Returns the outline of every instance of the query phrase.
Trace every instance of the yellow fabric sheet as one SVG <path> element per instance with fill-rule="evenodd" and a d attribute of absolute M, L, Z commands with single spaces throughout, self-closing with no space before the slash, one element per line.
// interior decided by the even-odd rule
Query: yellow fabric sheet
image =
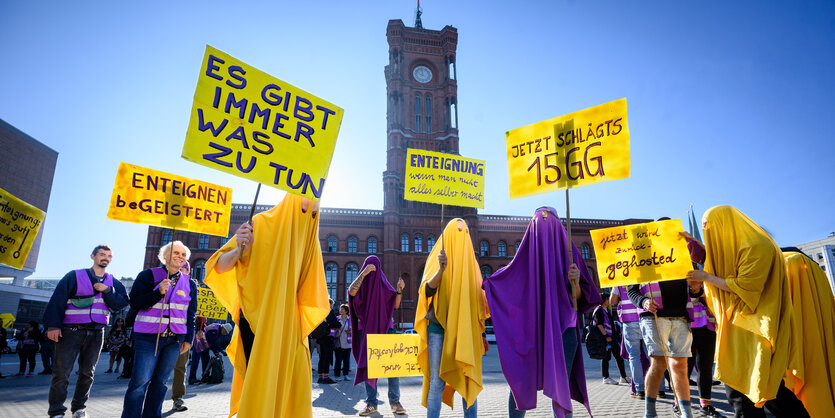
<path fill-rule="evenodd" d="M 775 398 L 781 381 L 787 369 L 795 370 L 802 377 L 802 366 L 799 353 L 802 348 L 798 330 L 794 329 L 791 297 L 783 257 L 779 248 L 766 232 L 737 209 L 729 206 L 717 206 L 707 211 L 703 220 L 706 254 L 705 271 L 725 280 L 732 292 L 724 291 L 706 283 L 705 289 L 708 305 L 717 320 L 716 365 L 716 378 L 744 394 L 760 408 L 768 400 Z"/>
<path fill-rule="evenodd" d="M 227 351 L 235 371 L 231 390 L 230 417 L 237 412 L 239 418 L 256 417 L 312 417 L 310 355 L 306 337 L 327 315 L 329 308 L 321 251 L 318 236 L 318 217 L 314 218 L 310 209 L 306 213 L 302 213 L 302 198 L 288 193 L 279 205 L 253 217 L 253 245 L 228 273 L 219 273 L 213 269 L 219 257 L 237 246 L 236 239 L 231 239 L 206 262 L 207 277 L 205 281 L 238 323 L 241 310 L 249 323 L 255 336 L 248 367 L 237 326 Z"/>
<path fill-rule="evenodd" d="M 799 376 L 790 371 L 786 374 L 785 381 L 787 388 L 793 391 L 803 403 L 812 418 L 831 417 L 835 412 L 835 298 L 825 273 L 814 261 L 797 252 L 786 252 L 785 256 L 795 316 L 795 325 L 802 333 L 804 375 Z"/>
<path fill-rule="evenodd" d="M 452 408 L 454 392 L 458 392 L 470 406 L 482 390 L 482 357 L 484 353 L 482 334 L 485 329 L 484 323 L 489 314 L 479 266 L 474 254 L 472 240 L 465 222 L 456 217 L 448 223 L 440 240 L 435 245 L 427 259 L 421 284 L 419 288 L 419 298 L 414 325 L 420 337 L 418 353 L 418 362 L 423 373 L 422 404 L 427 407 L 430 377 L 427 328 L 428 322 L 426 315 L 431 302 L 434 307 L 436 316 L 445 331 L 443 349 L 440 366 L 440 377 L 447 383 L 442 400 Z M 448 262 L 437 291 L 432 298 L 425 297 L 424 285 L 439 270 L 438 257 L 443 245 Z M 457 229 L 460 221 L 462 230 Z"/>

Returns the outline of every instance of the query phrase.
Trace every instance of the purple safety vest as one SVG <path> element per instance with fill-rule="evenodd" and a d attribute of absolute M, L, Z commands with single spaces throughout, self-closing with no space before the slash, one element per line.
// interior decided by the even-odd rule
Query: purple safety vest
<path fill-rule="evenodd" d="M 641 284 L 640 289 L 641 293 L 646 297 L 650 297 L 650 294 L 652 294 L 652 299 L 656 302 L 658 310 L 659 309 L 663 308 L 662 298 L 661 296 L 660 287 L 657 282 L 653 282 L 648 284 Z M 636 307 L 639 315 L 640 314 L 645 312 L 649 312 L 640 307 Z"/>
<path fill-rule="evenodd" d="M 627 291 L 625 286 L 619 286 L 617 287 L 620 297 L 620 301 L 617 307 L 617 312 L 622 322 L 636 322 L 640 320 L 638 309 L 631 301 L 628 296 Z"/>
<path fill-rule="evenodd" d="M 87 297 L 94 296 L 93 304 L 89 307 L 85 308 L 81 308 L 75 307 L 68 299 L 64 315 L 63 324 L 77 324 L 96 323 L 106 325 L 109 323 L 110 311 L 104 301 L 102 293 L 95 293 L 88 273 L 86 269 L 75 270 L 77 288 L 74 297 Z M 103 282 L 105 286 L 113 287 L 113 276 L 106 272 Z"/>
<path fill-rule="evenodd" d="M 699 298 L 690 297 L 686 307 L 692 321 L 690 324 L 691 328 L 696 328 L 707 327 L 710 331 L 715 331 L 715 325 L 716 321 L 712 314 L 708 311 L 706 307 Z"/>
<path fill-rule="evenodd" d="M 187 334 L 186 322 L 188 307 L 191 300 L 190 293 L 190 279 L 188 275 L 181 273 L 175 285 L 172 286 L 162 299 L 150 308 L 141 310 L 137 314 L 133 331 L 146 334 L 155 334 L 162 333 L 167 329 L 176 334 Z M 151 271 L 154 276 L 155 290 L 159 288 L 159 283 L 169 275 L 164 268 L 152 268 Z"/>

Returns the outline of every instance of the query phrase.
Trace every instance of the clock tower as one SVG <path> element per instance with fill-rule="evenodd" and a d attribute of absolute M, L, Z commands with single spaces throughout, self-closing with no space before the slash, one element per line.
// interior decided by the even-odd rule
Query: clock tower
<path fill-rule="evenodd" d="M 422 28 L 419 9 L 414 27 L 407 27 L 402 20 L 390 20 L 386 29 L 389 48 L 389 64 L 384 68 L 387 90 L 387 157 L 386 170 L 383 174 L 384 196 L 384 249 L 383 266 L 386 271 L 412 272 L 418 277 L 408 277 L 407 290 L 416 290 L 430 246 L 442 231 L 441 205 L 403 200 L 406 155 L 407 149 L 414 148 L 459 155 L 456 55 L 458 34 L 456 27 L 446 26 L 439 31 Z M 474 240 L 477 239 L 477 211 L 472 208 L 444 206 L 444 223 L 454 217 L 463 217 L 467 222 Z M 409 299 L 417 300 L 416 293 L 408 292 Z"/>

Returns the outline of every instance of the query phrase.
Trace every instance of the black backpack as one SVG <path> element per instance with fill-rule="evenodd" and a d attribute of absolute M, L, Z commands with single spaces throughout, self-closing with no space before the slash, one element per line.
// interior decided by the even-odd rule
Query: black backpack
<path fill-rule="evenodd" d="M 598 360 L 602 360 L 607 357 L 608 352 L 606 339 L 600 331 L 596 324 L 593 322 L 584 328 L 584 332 L 585 336 L 583 340 L 590 358 Z"/>
<path fill-rule="evenodd" d="M 328 335 L 330 331 L 328 325 L 326 321 L 323 321 L 311 332 L 310 337 L 316 340 L 324 337 Z"/>
<path fill-rule="evenodd" d="M 209 366 L 206 370 L 200 382 L 213 384 L 216 383 L 222 383 L 224 377 L 225 371 L 223 359 L 222 355 L 219 354 L 212 357 L 209 362 Z"/>

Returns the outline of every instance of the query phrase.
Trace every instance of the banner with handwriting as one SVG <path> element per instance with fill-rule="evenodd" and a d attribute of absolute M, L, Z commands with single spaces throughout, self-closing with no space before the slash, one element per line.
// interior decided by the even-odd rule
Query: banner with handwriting
<path fill-rule="evenodd" d="M 190 120 L 182 153 L 184 159 L 315 200 L 320 199 L 328 173 L 344 111 L 335 105 L 257 69 L 219 50 L 207 45 L 197 83 Z"/>
<path fill-rule="evenodd" d="M 440 204 L 480 208 L 484 208 L 484 195 L 485 161 L 467 158 L 456 155 L 417 149 L 407 149 L 404 198 L 408 200 Z"/>
<path fill-rule="evenodd" d="M 367 339 L 367 362 L 369 378 L 381 378 L 415 376 L 422 374 L 417 361 L 417 356 L 419 341 L 419 335 L 415 334 L 368 334 Z"/>
<path fill-rule="evenodd" d="M 516 129 L 506 132 L 506 148 L 508 167 L 510 198 L 514 198 L 630 177 L 630 139 L 627 118 L 627 102 L 624 98 L 604 104 Z"/>
<path fill-rule="evenodd" d="M 46 214 L 41 210 L 29 204 L 0 188 L 0 263 L 19 269 L 23 267 Z"/>
<path fill-rule="evenodd" d="M 146 224 L 220 236 L 228 236 L 232 199 L 232 189 L 209 183 L 122 162 L 118 169 L 107 217 L 116 220 Z"/>
<path fill-rule="evenodd" d="M 226 309 L 215 296 L 212 290 L 207 288 L 198 288 L 198 307 L 195 316 L 198 317 L 203 317 L 211 319 L 226 320 L 228 313 Z"/>
<path fill-rule="evenodd" d="M 609 287 L 679 279 L 685 278 L 687 272 L 693 269 L 686 240 L 679 234 L 684 231 L 680 219 L 673 219 L 648 223 L 599 229 L 590 231 L 593 242 L 600 285 L 602 287 Z"/>

